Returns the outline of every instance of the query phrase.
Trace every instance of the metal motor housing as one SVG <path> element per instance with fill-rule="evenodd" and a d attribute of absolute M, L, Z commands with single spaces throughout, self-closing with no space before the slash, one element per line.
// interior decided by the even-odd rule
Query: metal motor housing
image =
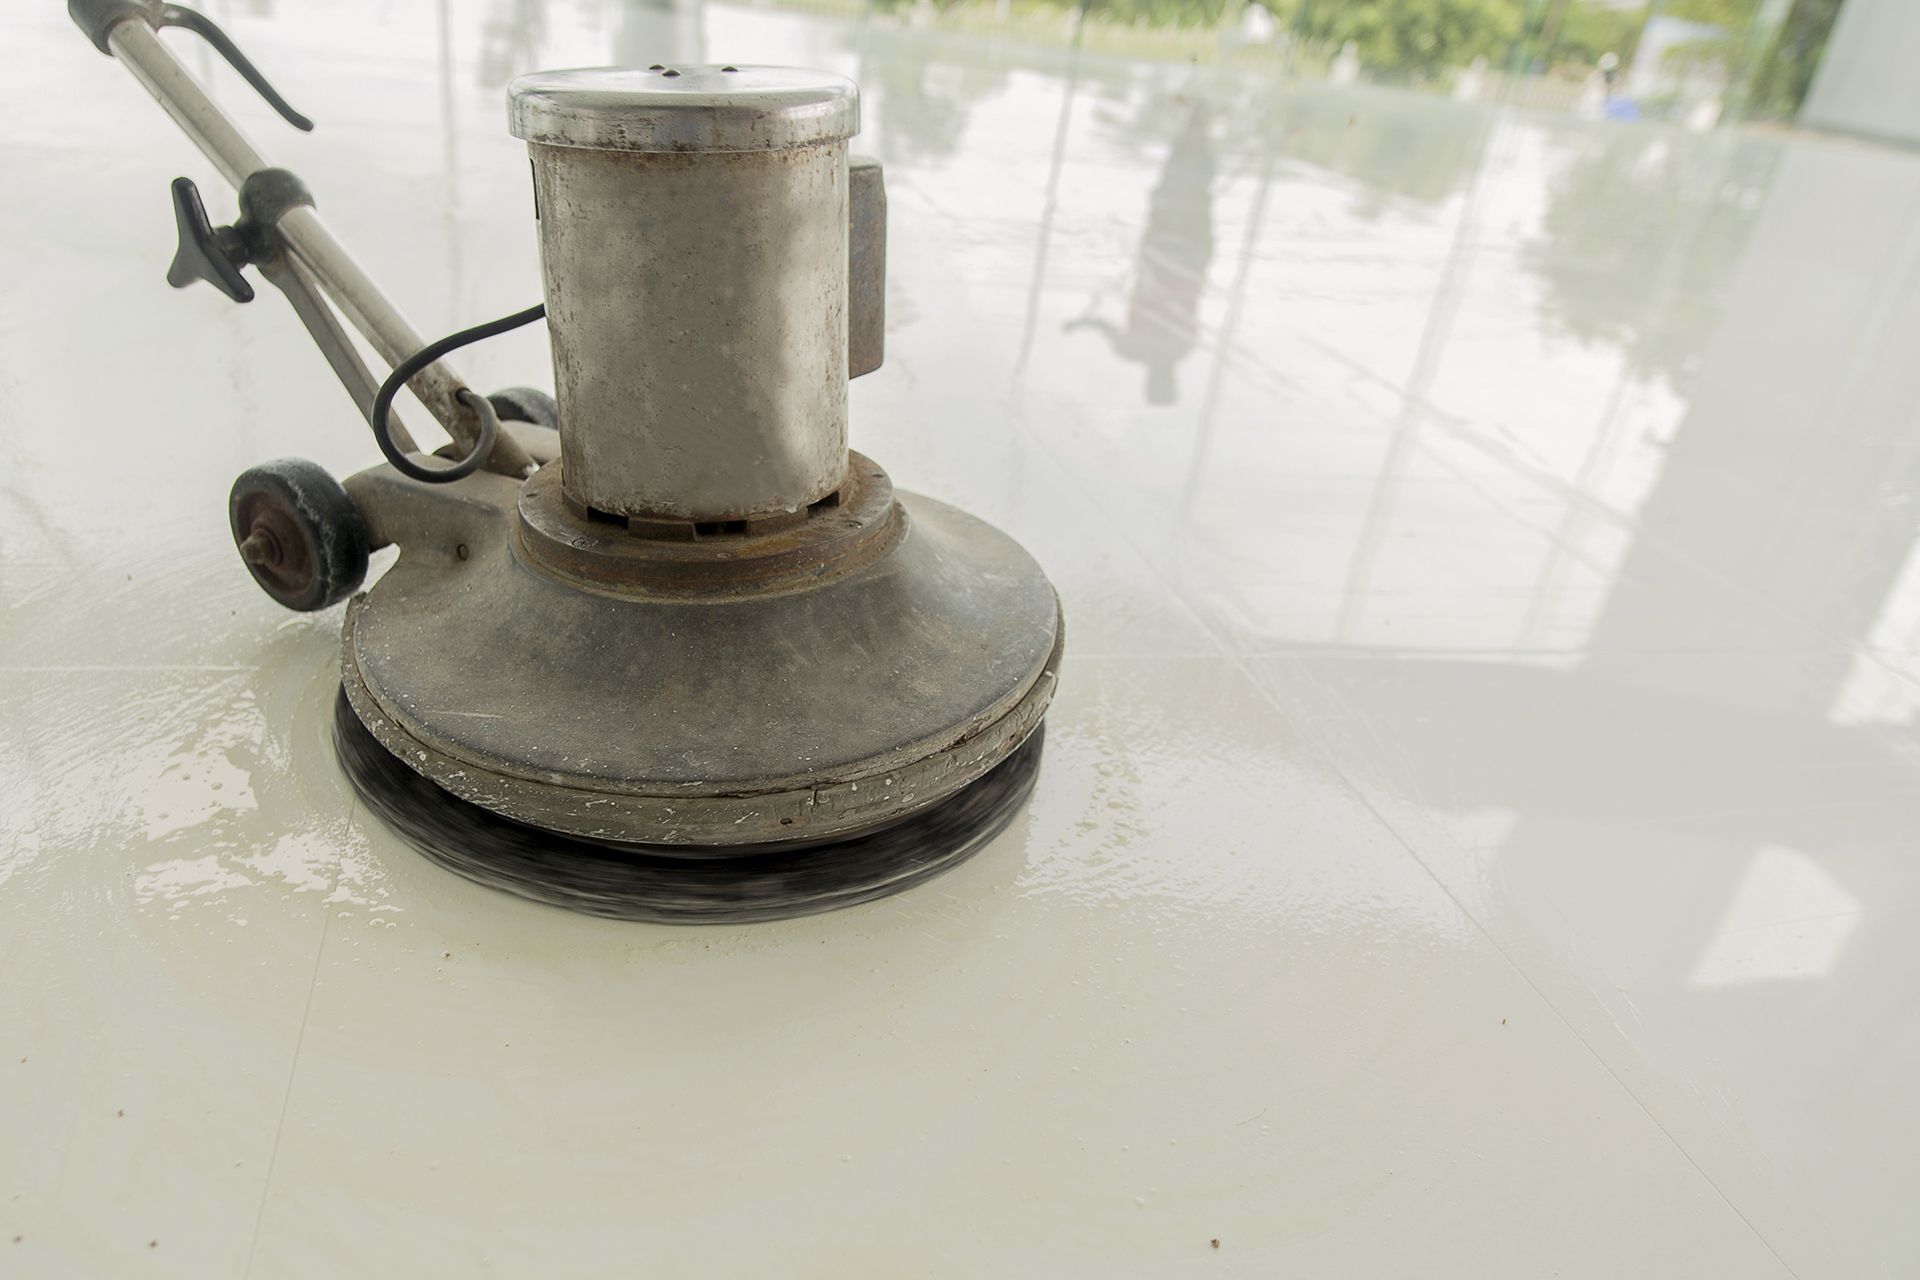
<path fill-rule="evenodd" d="M 849 167 L 846 142 L 859 120 L 856 88 L 838 76 L 769 68 L 667 67 L 537 73 L 510 87 L 510 116 L 532 159 L 559 406 L 558 455 L 521 435 L 543 466 L 529 481 L 487 474 L 431 487 L 379 467 L 347 481 L 374 543 L 399 542 L 401 561 L 348 611 L 342 682 L 357 715 L 393 755 L 453 794 L 519 821 L 572 835 L 730 853 L 875 830 L 941 801 L 991 771 L 1033 733 L 1051 700 L 1063 642 L 1058 603 L 1039 565 L 1007 535 L 942 503 L 895 491 L 882 466 L 847 449 L 847 376 L 876 364 L 875 272 L 850 272 L 850 255 L 871 259 L 878 169 Z"/>
<path fill-rule="evenodd" d="M 714 522 L 798 512 L 839 489 L 847 463 L 849 139 L 859 128 L 855 85 L 839 76 L 772 67 L 665 67 L 539 73 L 517 79 L 509 89 L 511 127 L 531 153 L 568 496 L 585 509 L 614 516 Z"/>

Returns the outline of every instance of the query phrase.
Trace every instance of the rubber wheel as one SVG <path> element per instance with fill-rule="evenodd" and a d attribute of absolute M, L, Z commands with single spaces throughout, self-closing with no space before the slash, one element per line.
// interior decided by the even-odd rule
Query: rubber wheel
<path fill-rule="evenodd" d="M 488 399 L 501 420 L 527 423 L 557 430 L 559 419 L 557 403 L 551 395 L 539 389 L 527 387 L 511 387 L 489 394 Z"/>
<path fill-rule="evenodd" d="M 321 610 L 348 598 L 365 579 L 370 549 L 365 526 L 349 495 L 335 478 L 316 464 L 301 459 L 280 459 L 247 470 L 236 480 L 230 494 L 229 509 L 231 532 L 251 575 L 264 592 L 286 608 L 302 612 Z"/>

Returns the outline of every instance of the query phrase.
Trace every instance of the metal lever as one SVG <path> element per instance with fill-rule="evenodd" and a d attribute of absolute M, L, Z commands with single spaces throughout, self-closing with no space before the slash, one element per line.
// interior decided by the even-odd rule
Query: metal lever
<path fill-rule="evenodd" d="M 143 0 L 69 0 L 69 15 L 103 53 L 113 54 L 108 38 L 113 28 L 127 18 L 139 18 L 155 30 L 171 27 L 188 29 L 208 42 L 289 125 L 308 133 L 315 127 L 309 118 L 291 107 L 218 25 L 201 13 L 181 5 Z"/>
<path fill-rule="evenodd" d="M 171 194 L 178 236 L 178 248 L 167 273 L 167 282 L 175 288 L 186 288 L 197 280 L 209 283 L 236 302 L 251 302 L 255 292 L 240 271 L 252 259 L 244 236 L 233 226 L 212 227 L 196 186 L 190 178 L 180 177 L 171 182 Z"/>
<path fill-rule="evenodd" d="M 314 127 L 312 120 L 296 110 L 284 99 L 224 32 L 210 19 L 194 10 L 176 4 L 161 4 L 154 24 L 157 28 L 178 27 L 190 30 L 204 39 L 292 126 L 303 132 L 311 132 Z"/>

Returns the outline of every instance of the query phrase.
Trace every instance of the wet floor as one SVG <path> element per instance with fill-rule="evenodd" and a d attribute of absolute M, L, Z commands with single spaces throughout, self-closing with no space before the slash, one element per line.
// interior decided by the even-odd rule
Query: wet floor
<path fill-rule="evenodd" d="M 854 385 L 852 443 L 912 488 L 989 517 L 1027 544 L 1061 588 L 1071 641 L 1034 801 L 977 859 L 899 898 L 786 924 L 690 930 L 588 920 L 479 888 L 422 860 L 356 808 L 327 743 L 339 617 L 284 614 L 249 583 L 225 532 L 226 487 L 243 467 L 293 453 L 346 473 L 376 460 L 363 426 L 285 306 L 167 289 L 168 179 L 189 174 L 229 217 L 228 191 L 138 89 L 49 6 L 15 23 L 0 235 L 13 248 L 0 325 L 0 1274 L 605 1274 L 797 1275 L 1908 1276 L 1920 1261 L 1920 1111 L 1912 1103 L 1920 689 L 1919 156 L 1813 137 L 1602 124 L 1364 87 L 1341 88 L 749 8 L 357 4 L 213 9 L 319 129 L 298 137 L 174 34 L 271 158 L 307 176 L 330 223 L 428 334 L 519 310 L 540 292 L 523 149 L 506 133 L 502 85 L 523 69 L 677 57 L 815 64 L 859 79 L 891 201 L 888 365 Z M 549 381 L 537 328 L 471 349 L 461 367 L 483 386 Z"/>

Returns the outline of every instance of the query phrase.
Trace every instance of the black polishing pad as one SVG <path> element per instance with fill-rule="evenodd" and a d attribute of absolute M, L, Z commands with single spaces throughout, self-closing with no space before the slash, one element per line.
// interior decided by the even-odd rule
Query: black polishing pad
<path fill-rule="evenodd" d="M 471 880 L 542 902 L 601 917 L 665 923 L 741 923 L 808 915 L 868 901 L 910 888 L 971 856 L 1006 827 L 1032 790 L 1039 768 L 1044 726 L 988 773 L 955 795 L 883 829 L 848 837 L 735 856 L 688 857 L 673 846 L 596 841 L 546 830 L 510 819 L 448 793 L 392 756 L 360 721 L 342 691 L 335 706 L 334 739 L 340 762 L 362 800 L 384 823 L 427 858 Z"/>

